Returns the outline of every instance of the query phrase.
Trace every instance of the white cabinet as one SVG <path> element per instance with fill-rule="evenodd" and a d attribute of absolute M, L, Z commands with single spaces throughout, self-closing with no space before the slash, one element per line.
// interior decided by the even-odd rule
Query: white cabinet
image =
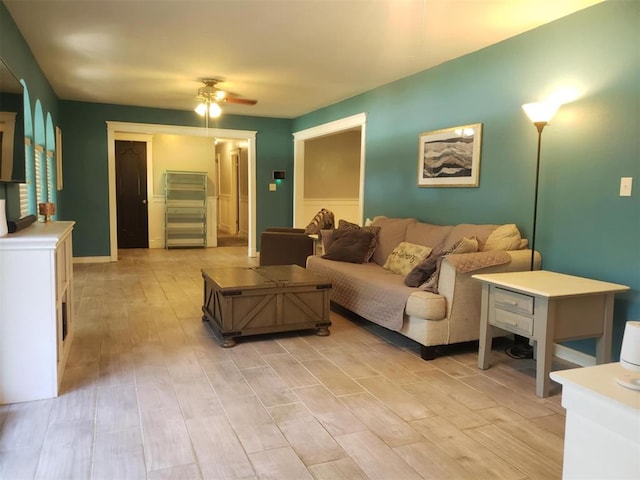
<path fill-rule="evenodd" d="M 56 397 L 58 393 L 73 336 L 74 327 L 73 300 L 72 231 L 75 222 L 50 222 L 46 223 L 36 223 L 16 233 L 0 238 L 0 404 L 28 401 Z"/>
<path fill-rule="evenodd" d="M 165 171 L 165 248 L 178 247 L 205 247 L 207 243 L 207 172 L 193 172 Z"/>
<path fill-rule="evenodd" d="M 622 387 L 614 379 L 628 372 L 618 363 L 609 363 L 591 367 L 551 372 L 551 378 L 563 385 L 562 404 L 566 411 L 566 419 L 563 470 L 563 479 L 597 479 L 636 480 L 640 478 L 640 392 Z"/>

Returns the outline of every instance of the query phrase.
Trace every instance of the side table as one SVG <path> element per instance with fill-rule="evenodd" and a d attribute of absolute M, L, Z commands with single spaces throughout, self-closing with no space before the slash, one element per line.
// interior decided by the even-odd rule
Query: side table
<path fill-rule="evenodd" d="M 501 330 L 527 337 L 535 342 L 536 354 L 536 394 L 540 397 L 548 397 L 550 386 L 550 372 L 554 342 L 596 337 L 596 360 L 598 364 L 610 362 L 614 293 L 629 290 L 627 286 L 542 270 L 473 275 L 472 277 L 483 282 L 482 295 L 478 366 L 482 369 L 488 369 L 492 340 Z"/>

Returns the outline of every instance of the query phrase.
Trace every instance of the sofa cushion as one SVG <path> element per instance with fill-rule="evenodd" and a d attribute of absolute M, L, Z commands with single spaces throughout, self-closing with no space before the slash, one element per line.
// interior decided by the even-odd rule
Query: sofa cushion
<path fill-rule="evenodd" d="M 373 222 L 373 226 L 380 227 L 377 244 L 372 259 L 376 263 L 381 266 L 385 263 L 388 257 L 396 246 L 401 242 L 405 240 L 406 232 L 408 225 L 418 222 L 415 218 L 398 218 L 376 217 Z"/>
<path fill-rule="evenodd" d="M 421 222 L 417 222 L 408 225 L 406 232 L 405 241 L 421 245 L 429 246 L 433 248 L 441 244 L 453 227 L 451 226 L 444 226 Z"/>
<path fill-rule="evenodd" d="M 376 237 L 376 233 L 370 228 L 363 228 L 353 229 L 348 228 L 344 229 L 338 229 L 333 232 L 331 236 L 331 240 L 327 252 L 321 257 L 326 259 L 354 263 L 364 263 L 368 261 L 371 254 L 375 247 Z"/>
<path fill-rule="evenodd" d="M 408 242 L 400 242 L 388 257 L 383 267 L 384 268 L 400 275 L 405 276 L 418 264 L 428 257 L 432 250 L 432 248 L 427 246 L 419 245 Z"/>
<path fill-rule="evenodd" d="M 410 295 L 406 304 L 405 311 L 406 315 L 422 318 L 429 320 L 441 320 L 445 318 L 446 314 L 446 301 L 444 297 L 435 293 L 424 291 L 417 291 Z"/>
<path fill-rule="evenodd" d="M 481 248 L 482 251 L 505 250 L 507 251 L 512 250 L 516 250 L 521 248 L 522 240 L 520 232 L 515 224 L 507 224 L 498 227 L 492 232 L 483 244 Z"/>

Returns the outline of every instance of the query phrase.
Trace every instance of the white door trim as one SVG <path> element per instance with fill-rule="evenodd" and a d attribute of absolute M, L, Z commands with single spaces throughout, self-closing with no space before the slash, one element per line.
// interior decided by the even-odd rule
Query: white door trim
<path fill-rule="evenodd" d="M 162 134 L 227 138 L 247 141 L 248 155 L 248 194 L 249 198 L 248 251 L 248 256 L 252 257 L 256 256 L 256 140 L 256 131 L 193 127 L 168 125 L 134 123 L 107 121 L 108 163 L 109 197 L 110 252 L 110 261 L 117 262 L 117 217 L 115 171 L 115 138 L 121 139 L 121 133 L 149 135 Z"/>
<path fill-rule="evenodd" d="M 304 166 L 305 154 L 304 149 L 305 141 L 310 139 L 317 138 L 358 128 L 362 129 L 361 130 L 360 172 L 358 209 L 360 221 L 363 220 L 365 164 L 366 115 L 366 113 L 361 113 L 313 127 L 294 133 L 294 177 L 293 210 L 294 227 L 300 227 L 304 228 L 309 219 L 302 218 L 303 212 L 298 206 L 303 205 L 304 199 Z"/>

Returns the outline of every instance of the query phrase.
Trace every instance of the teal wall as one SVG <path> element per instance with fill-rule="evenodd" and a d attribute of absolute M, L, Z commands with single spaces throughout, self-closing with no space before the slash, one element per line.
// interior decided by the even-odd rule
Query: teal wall
<path fill-rule="evenodd" d="M 27 86 L 30 109 L 30 113 L 26 118 L 44 122 L 47 115 L 51 116 L 53 124 L 58 126 L 58 100 L 48 81 L 41 70 L 4 4 L 0 0 L 0 57 L 19 81 Z M 17 184 L 0 184 L 0 198 L 7 198 L 7 212 L 8 218 L 16 218 L 19 214 L 19 193 Z M 38 101 L 40 105 L 39 115 L 43 118 L 35 119 L 35 108 Z M 33 154 L 33 149 L 27 150 Z"/>
<path fill-rule="evenodd" d="M 66 101 L 61 101 L 60 106 L 63 128 L 64 171 L 63 176 L 64 188 L 58 195 L 60 219 L 72 219 L 77 222 L 74 231 L 74 256 L 106 256 L 110 255 L 109 232 L 107 141 L 107 121 L 203 127 L 202 118 L 193 112 Z M 277 192 L 267 192 L 272 170 L 281 169 L 291 172 L 293 167 L 293 149 L 291 133 L 292 120 L 228 115 L 224 114 L 213 127 L 218 128 L 256 131 L 256 201 L 257 233 L 269 226 L 290 226 L 292 215 L 292 182 L 284 182 Z"/>
<path fill-rule="evenodd" d="M 640 318 L 640 2 L 621 0 L 602 3 L 511 39 L 293 120 L 294 132 L 361 112 L 367 113 L 366 140 L 365 215 L 412 216 L 435 223 L 516 223 L 526 237 L 531 238 L 537 131 L 522 112 L 521 104 L 542 100 L 561 86 L 579 89 L 580 98 L 563 106 L 543 133 L 536 247 L 542 254 L 545 269 L 629 285 L 632 291 L 616 296 L 613 352 L 619 352 L 624 321 Z M 477 122 L 483 122 L 480 188 L 417 188 L 418 137 L 421 132 Z M 621 176 L 634 177 L 633 197 L 618 197 Z M 569 342 L 572 347 L 593 354 L 593 341 Z"/>

